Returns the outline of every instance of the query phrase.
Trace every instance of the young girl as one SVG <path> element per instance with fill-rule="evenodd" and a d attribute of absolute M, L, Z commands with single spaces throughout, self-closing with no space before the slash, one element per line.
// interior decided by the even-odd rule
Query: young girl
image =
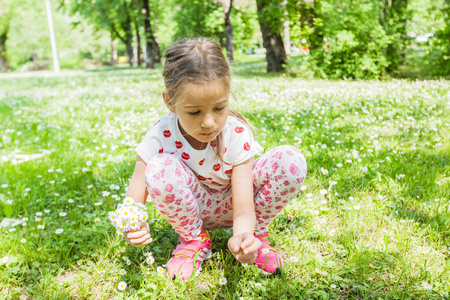
<path fill-rule="evenodd" d="M 161 94 L 170 113 L 162 117 L 147 133 L 136 149 L 138 155 L 133 175 L 126 195 L 128 199 L 143 204 L 149 195 L 156 209 L 172 226 L 179 235 L 179 243 L 167 265 L 169 278 L 179 276 L 184 280 L 200 272 L 203 260 L 211 255 L 211 238 L 208 230 L 218 228 L 233 228 L 233 234 L 228 243 L 228 248 L 240 263 L 254 263 L 266 274 L 274 273 L 284 266 L 282 257 L 270 244 L 267 238 L 269 224 L 298 193 L 306 176 L 306 162 L 301 152 L 292 146 L 280 146 L 267 152 L 254 161 L 254 156 L 261 153 L 262 148 L 255 140 L 245 118 L 229 107 L 230 85 L 230 69 L 219 45 L 207 38 L 181 40 L 166 51 L 163 74 L 166 90 Z M 134 246 L 146 245 L 152 241 L 147 223 L 140 221 L 138 230 L 131 230 L 125 233 L 125 238 Z"/>

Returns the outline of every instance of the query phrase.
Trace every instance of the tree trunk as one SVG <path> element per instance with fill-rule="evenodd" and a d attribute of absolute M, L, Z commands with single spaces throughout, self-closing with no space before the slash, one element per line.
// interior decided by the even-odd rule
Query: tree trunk
<path fill-rule="evenodd" d="M 225 45 L 227 56 L 229 62 L 233 62 L 234 60 L 233 53 L 234 49 L 233 42 L 233 27 L 231 22 L 230 15 L 232 7 L 232 4 L 233 0 L 220 0 L 221 3 L 223 7 L 224 14 L 225 32 L 225 36 L 226 40 Z"/>
<path fill-rule="evenodd" d="M 8 32 L 9 31 L 5 31 L 1 33 L 0 38 L 0 72 L 6 72 L 10 71 L 10 69 L 8 61 L 6 57 L 6 43 Z"/>
<path fill-rule="evenodd" d="M 126 45 L 127 53 L 129 58 L 129 62 L 130 66 L 134 66 L 134 50 L 132 44 L 133 38 L 131 24 L 131 19 L 129 15 L 128 15 L 124 23 L 121 24 L 122 29 L 125 31 L 125 37 L 122 37 L 113 24 L 112 29 L 115 35 Z"/>
<path fill-rule="evenodd" d="M 285 20 L 283 24 L 283 38 L 285 51 L 288 56 L 291 52 L 291 48 L 290 31 L 290 23 L 288 10 L 287 3 L 288 5 L 287 0 L 284 0 L 282 4 L 284 8 L 284 14 Z"/>
<path fill-rule="evenodd" d="M 323 45 L 323 36 L 318 32 L 317 28 L 314 23 L 314 19 L 317 18 L 317 14 L 315 10 L 315 4 L 314 0 L 312 1 L 302 1 L 300 4 L 300 14 L 301 12 L 300 20 L 300 24 L 302 31 L 306 31 L 306 26 L 313 28 L 314 31 L 312 35 L 315 38 L 312 38 L 308 41 L 310 46 L 310 54 L 312 55 L 316 50 L 320 50 Z"/>
<path fill-rule="evenodd" d="M 161 62 L 160 49 L 155 37 L 153 31 L 150 20 L 150 11 L 149 0 L 142 0 L 143 6 L 143 16 L 145 33 L 147 48 L 147 56 L 148 58 L 146 64 L 146 68 L 154 68 L 155 64 Z"/>
<path fill-rule="evenodd" d="M 132 43 L 133 42 L 133 38 L 131 24 L 131 18 L 128 16 L 126 20 L 125 27 L 123 28 L 127 29 L 125 31 L 126 36 L 125 38 L 125 42 L 127 50 L 127 53 L 129 57 L 129 62 L 130 66 L 134 66 L 135 64 L 134 51 Z"/>
<path fill-rule="evenodd" d="M 136 20 L 135 22 L 135 28 L 137 43 L 136 48 L 137 64 L 139 67 L 142 63 L 140 53 L 141 45 L 141 41 L 140 37 L 139 30 L 138 22 Z"/>
<path fill-rule="evenodd" d="M 257 4 L 258 18 L 260 26 L 263 39 L 263 45 L 266 50 L 267 72 L 284 72 L 286 68 L 287 59 L 282 38 L 280 33 L 276 33 L 273 27 L 277 27 L 282 28 L 281 20 L 272 20 L 273 24 L 269 24 L 265 20 L 267 15 L 270 11 L 271 1 L 267 0 L 256 0 Z"/>
<path fill-rule="evenodd" d="M 288 20 L 286 20 L 283 25 L 284 25 L 284 46 L 286 54 L 290 54 L 291 53 L 290 36 L 290 21 Z"/>
<path fill-rule="evenodd" d="M 9 29 L 9 19 L 7 15 L 6 16 L 5 8 L 3 4 L 2 0 L 0 0 L 0 16 L 3 20 L 4 24 L 3 25 L 3 29 L 0 33 L 0 72 L 6 72 L 10 71 L 10 67 L 6 56 L 6 42 L 8 37 Z"/>
<path fill-rule="evenodd" d="M 115 64 L 117 61 L 117 52 L 114 45 L 114 40 L 112 34 L 111 35 L 110 45 L 111 49 L 111 62 L 110 60 L 111 65 L 115 65 Z"/>

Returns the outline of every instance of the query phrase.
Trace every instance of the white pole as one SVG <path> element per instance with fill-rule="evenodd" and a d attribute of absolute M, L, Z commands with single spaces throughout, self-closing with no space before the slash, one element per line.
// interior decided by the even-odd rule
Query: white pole
<path fill-rule="evenodd" d="M 57 52 L 55 36 L 54 31 L 52 16 L 50 1 L 51 0 L 45 0 L 47 15 L 49 30 L 51 44 L 53 60 L 53 68 L 55 72 L 59 72 L 61 70 L 60 69 Z"/>

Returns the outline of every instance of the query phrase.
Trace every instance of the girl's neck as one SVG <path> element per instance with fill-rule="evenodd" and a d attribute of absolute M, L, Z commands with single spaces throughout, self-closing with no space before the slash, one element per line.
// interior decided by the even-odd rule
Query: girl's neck
<path fill-rule="evenodd" d="M 180 132 L 186 140 L 191 146 L 193 148 L 196 150 L 202 150 L 206 149 L 207 145 L 207 143 L 204 143 L 200 142 L 191 136 L 184 130 L 178 120 L 177 123 Z"/>

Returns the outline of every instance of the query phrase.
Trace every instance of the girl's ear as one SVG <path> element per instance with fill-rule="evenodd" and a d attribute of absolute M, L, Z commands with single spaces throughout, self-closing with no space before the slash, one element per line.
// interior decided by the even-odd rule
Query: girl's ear
<path fill-rule="evenodd" d="M 170 97 L 168 93 L 169 92 L 163 91 L 162 94 L 164 102 L 168 109 L 173 113 L 175 112 L 174 105 L 173 107 L 171 99 Z"/>

